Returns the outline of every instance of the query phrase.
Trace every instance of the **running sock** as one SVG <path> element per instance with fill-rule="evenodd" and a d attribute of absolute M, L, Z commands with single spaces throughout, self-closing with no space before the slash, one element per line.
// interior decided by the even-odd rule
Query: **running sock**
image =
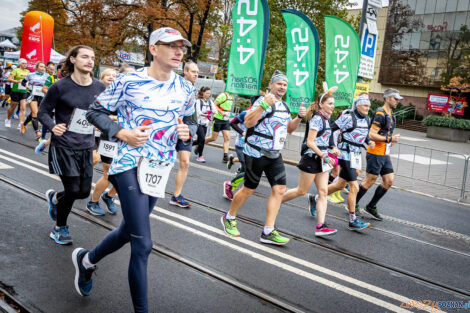
<path fill-rule="evenodd" d="M 228 158 L 228 154 L 226 153 L 225 152 L 223 156 Z"/>
<path fill-rule="evenodd" d="M 355 218 L 356 220 L 356 216 L 355 212 L 353 213 L 349 213 L 349 221 L 350 223 L 354 222 Z"/>
<path fill-rule="evenodd" d="M 356 199 L 356 204 L 359 204 L 360 199 L 364 196 L 367 191 L 367 189 L 363 188 L 362 185 L 359 185 L 359 189 Z"/>
<path fill-rule="evenodd" d="M 263 232 L 265 235 L 269 235 L 274 229 L 274 227 L 266 226 L 264 226 L 263 231 Z"/>
<path fill-rule="evenodd" d="M 233 220 L 237 218 L 235 216 L 231 216 L 228 211 L 225 216 L 226 219 L 229 220 Z"/>
<path fill-rule="evenodd" d="M 109 196 L 108 192 L 106 192 L 103 194 L 103 198 L 106 198 L 109 199 L 114 197 Z"/>
<path fill-rule="evenodd" d="M 39 130 L 39 125 L 37 117 L 32 117 L 32 122 L 33 128 L 37 133 Z"/>
<path fill-rule="evenodd" d="M 23 124 L 24 126 L 28 126 L 26 125 L 31 121 L 32 121 L 33 118 L 31 112 L 26 118 Z"/>
<path fill-rule="evenodd" d="M 329 184 L 333 183 L 333 182 L 335 178 L 335 177 L 332 176 L 330 172 L 328 182 Z"/>
<path fill-rule="evenodd" d="M 372 208 L 376 206 L 378 202 L 385 194 L 388 190 L 382 187 L 384 186 L 380 185 L 376 188 L 376 189 L 373 197 L 367 206 L 368 208 Z"/>
<path fill-rule="evenodd" d="M 321 229 L 324 225 L 324 223 L 320 223 L 318 224 L 317 224 L 316 228 L 319 229 Z"/>
<path fill-rule="evenodd" d="M 89 257 L 89 253 L 87 252 L 83 258 L 82 261 L 82 265 L 86 268 L 84 269 L 88 269 L 94 267 L 95 265 L 90 262 Z"/>

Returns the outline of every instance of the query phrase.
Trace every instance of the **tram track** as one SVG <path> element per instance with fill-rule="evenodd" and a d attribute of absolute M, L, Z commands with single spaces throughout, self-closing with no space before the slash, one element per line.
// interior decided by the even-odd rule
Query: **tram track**
<path fill-rule="evenodd" d="M 300 236 L 291 232 L 280 230 L 285 234 L 296 240 L 309 244 L 352 259 L 358 261 L 363 262 L 388 271 L 416 280 L 429 286 L 470 298 L 470 292 L 433 281 L 415 273 L 391 266 L 352 252 L 337 248 L 327 244 L 317 242 Z M 154 245 L 154 252 L 161 255 L 164 255 L 174 260 L 235 287 L 287 311 L 294 312 L 302 312 L 303 309 L 288 304 L 280 303 L 269 295 L 238 282 L 233 285 L 233 279 L 225 276 L 175 253 L 168 249 Z M 73 213 L 82 218 L 90 221 L 109 230 L 116 228 L 106 222 L 92 216 L 82 210 L 77 209 L 73 209 Z M 16 186 L 20 189 L 45 201 L 45 197 L 37 191 L 29 190 L 27 186 L 23 186 L 19 183 L 12 180 L 0 174 L 0 179 L 6 183 Z M 204 208 L 220 213 L 226 213 L 224 211 L 195 199 L 187 198 L 190 201 Z M 263 226 L 259 221 L 242 216 L 238 216 L 239 220 L 257 227 Z M 421 243 L 429 245 L 463 255 L 468 257 L 469 255 L 453 250 L 417 240 Z M 33 148 L 26 144 L 0 136 L 9 141 L 29 148 Z M 191 177 L 208 181 L 214 183 L 219 183 L 211 180 L 194 175 L 187 175 Z M 374 229 L 403 237 L 402 235 L 380 229 L 374 228 Z M 331 217 L 344 221 L 346 220 L 330 214 Z M 304 210 L 304 208 L 294 204 L 289 204 Z M 267 197 L 261 194 L 256 195 L 267 199 Z M 171 193 L 166 192 L 166 194 L 171 195 Z"/>

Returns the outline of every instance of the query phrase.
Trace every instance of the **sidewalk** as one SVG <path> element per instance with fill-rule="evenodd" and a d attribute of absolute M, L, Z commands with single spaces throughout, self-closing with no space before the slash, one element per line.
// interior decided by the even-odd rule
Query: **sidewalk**
<path fill-rule="evenodd" d="M 402 135 L 400 142 L 392 148 L 391 156 L 396 176 L 394 186 L 406 190 L 425 194 L 454 201 L 458 200 L 461 195 L 461 190 L 465 165 L 465 158 L 470 155 L 470 141 L 463 143 L 450 142 L 426 137 L 425 133 L 397 128 L 394 133 Z M 296 166 L 300 158 L 300 147 L 304 136 L 305 124 L 301 125 L 292 135 L 288 135 L 282 154 L 286 163 Z M 463 202 L 470 203 L 470 167 L 467 173 L 465 188 L 467 198 Z M 230 147 L 233 149 L 237 133 L 232 130 L 231 134 Z M 219 147 L 224 141 L 220 133 L 216 143 Z M 363 151 L 363 170 L 365 170 L 365 155 Z M 360 180 L 364 177 L 365 173 L 361 173 Z M 430 183 L 425 181 L 435 182 Z"/>

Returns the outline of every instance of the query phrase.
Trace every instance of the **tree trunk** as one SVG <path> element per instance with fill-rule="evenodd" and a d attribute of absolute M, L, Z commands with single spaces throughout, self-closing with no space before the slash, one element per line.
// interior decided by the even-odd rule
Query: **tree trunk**
<path fill-rule="evenodd" d="M 149 23 L 147 26 L 147 35 L 148 33 L 146 40 L 146 53 L 145 62 L 145 66 L 150 66 L 151 61 L 152 63 L 153 58 L 152 54 L 150 52 L 148 47 L 149 47 L 150 34 L 153 32 L 154 28 L 152 23 Z"/>
<path fill-rule="evenodd" d="M 197 63 L 198 56 L 202 43 L 205 27 L 205 25 L 207 21 L 211 5 L 212 0 L 208 0 L 207 3 L 202 20 L 200 22 L 200 29 L 196 45 L 193 54 L 193 61 Z"/>

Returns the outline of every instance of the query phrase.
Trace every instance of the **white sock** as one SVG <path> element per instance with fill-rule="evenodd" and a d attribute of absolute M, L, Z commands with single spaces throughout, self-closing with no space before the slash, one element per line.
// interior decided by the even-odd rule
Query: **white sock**
<path fill-rule="evenodd" d="M 315 201 L 318 201 L 319 195 L 317 193 L 315 196 Z"/>
<path fill-rule="evenodd" d="M 233 220 L 237 218 L 234 216 L 232 216 L 227 212 L 225 216 L 226 219 L 229 220 Z"/>
<path fill-rule="evenodd" d="M 83 257 L 82 261 L 82 265 L 87 269 L 96 266 L 90 262 L 89 258 L 89 254 L 88 251 L 84 257 Z"/>
<path fill-rule="evenodd" d="M 355 212 L 353 213 L 349 213 L 349 220 L 351 223 L 356 219 L 356 215 Z"/>
<path fill-rule="evenodd" d="M 274 229 L 274 227 L 266 226 L 264 226 L 263 231 L 264 234 L 267 235 L 271 233 Z"/>

